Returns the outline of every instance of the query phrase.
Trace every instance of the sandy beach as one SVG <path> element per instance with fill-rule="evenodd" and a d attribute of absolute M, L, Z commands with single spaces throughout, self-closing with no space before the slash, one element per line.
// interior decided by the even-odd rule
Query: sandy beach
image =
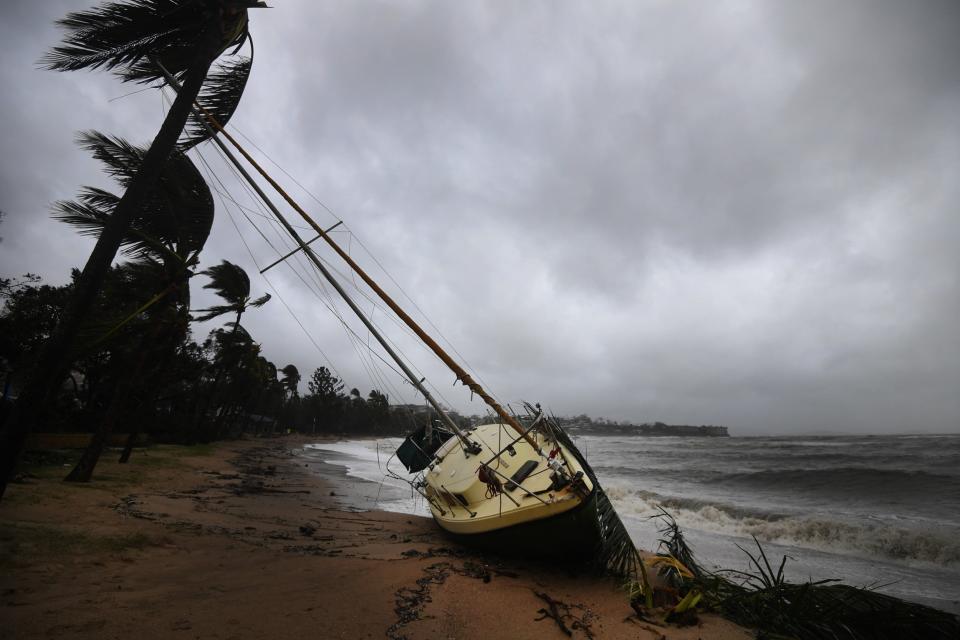
<path fill-rule="evenodd" d="M 701 615 L 698 625 L 684 628 L 654 625 L 637 619 L 619 585 L 574 568 L 480 555 L 450 542 L 430 518 L 347 508 L 335 495 L 351 485 L 332 465 L 309 464 L 295 453 L 308 439 L 292 438 L 245 440 L 195 448 L 160 446 L 137 451 L 129 465 L 116 465 L 113 454 L 105 457 L 90 485 L 69 485 L 59 481 L 66 471 L 55 457 L 33 468 L 23 482 L 11 485 L 0 509 L 0 637 L 5 638 L 301 638 L 616 638 L 721 639 L 750 638 L 753 634 L 711 614 Z"/>

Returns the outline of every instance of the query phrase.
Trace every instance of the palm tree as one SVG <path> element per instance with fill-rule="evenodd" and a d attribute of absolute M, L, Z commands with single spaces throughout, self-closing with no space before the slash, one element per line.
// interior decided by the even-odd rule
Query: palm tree
<path fill-rule="evenodd" d="M 262 306 L 271 298 L 270 294 L 266 294 L 256 299 L 251 298 L 250 282 L 249 277 L 243 268 L 224 259 L 220 264 L 209 268 L 201 273 L 209 277 L 211 281 L 203 287 L 212 290 L 225 300 L 226 304 L 213 306 L 207 309 L 199 310 L 203 315 L 196 317 L 196 321 L 206 321 L 230 313 L 235 313 L 234 330 L 239 327 L 242 316 L 249 308 Z"/>
<path fill-rule="evenodd" d="M 301 375 L 296 366 L 292 364 L 288 364 L 279 371 L 283 374 L 281 381 L 286 393 L 289 397 L 296 397 L 298 394 L 298 386 L 301 379 Z"/>
<path fill-rule="evenodd" d="M 237 332 L 242 330 L 240 322 L 243 315 L 248 309 L 262 306 L 272 297 L 268 294 L 252 300 L 249 277 L 243 268 L 224 259 L 220 264 L 214 266 L 200 273 L 209 277 L 211 281 L 203 287 L 212 290 L 224 300 L 227 304 L 213 306 L 199 311 L 202 315 L 195 317 L 195 321 L 207 321 L 226 314 L 236 314 L 235 320 L 229 323 L 233 328 L 226 342 L 236 342 Z M 223 360 L 216 373 L 211 389 L 197 418 L 197 428 L 203 422 L 224 375 L 230 366 L 241 366 L 242 359 L 234 364 L 227 360 Z M 222 420 L 217 420 L 218 428 Z"/>
<path fill-rule="evenodd" d="M 67 480 L 82 482 L 89 481 L 105 444 L 125 406 L 127 406 L 151 356 L 159 351 L 161 364 L 186 336 L 189 320 L 189 278 L 210 232 L 214 216 L 214 202 L 208 186 L 195 166 L 181 151 L 175 150 L 166 163 L 155 187 L 151 189 L 120 242 L 124 253 L 137 259 L 127 266 L 137 290 L 149 294 L 146 306 L 138 305 L 136 315 L 148 315 L 148 326 L 135 353 L 129 358 L 130 368 L 119 384 L 91 442 Z M 97 235 L 109 224 L 119 197 L 105 190 L 86 186 L 77 201 L 61 201 L 55 205 L 54 217 L 78 228 L 82 234 Z M 94 132 L 81 134 L 79 143 L 104 164 L 108 172 L 123 186 L 131 181 L 142 164 L 148 150 L 131 145 L 124 140 Z M 128 460 L 137 431 L 132 428 L 121 461 Z"/>
<path fill-rule="evenodd" d="M 235 75 L 229 83 L 221 77 L 208 87 L 210 95 L 200 95 L 211 64 L 229 47 L 240 47 L 248 37 L 248 8 L 267 6 L 256 0 L 128 0 L 104 4 L 97 8 L 69 14 L 58 23 L 67 31 L 62 45 L 52 49 L 41 62 L 49 69 L 64 71 L 105 68 L 116 71 L 125 81 L 158 82 L 163 77 L 159 64 L 182 81 L 182 87 L 136 173 L 103 228 L 76 285 L 75 292 L 60 324 L 42 351 L 14 409 L 0 433 L 0 499 L 27 436 L 39 414 L 66 374 L 78 329 L 91 308 L 131 222 L 158 179 L 185 126 L 194 101 L 203 96 L 217 117 L 229 116 L 236 107 L 246 79 Z M 221 73 L 249 74 L 249 64 L 222 68 Z M 192 129 L 184 145 L 199 143 L 198 131 Z"/>

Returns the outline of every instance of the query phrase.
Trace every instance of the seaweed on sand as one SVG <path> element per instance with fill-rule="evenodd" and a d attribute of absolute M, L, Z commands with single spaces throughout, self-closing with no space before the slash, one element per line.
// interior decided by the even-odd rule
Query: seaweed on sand
<path fill-rule="evenodd" d="M 773 638 L 856 640 L 896 640 L 960 638 L 960 621 L 955 615 L 877 592 L 873 589 L 842 584 L 836 579 L 792 583 L 787 581 L 784 570 L 788 557 L 784 556 L 775 571 L 759 541 L 753 538 L 758 550 L 754 553 L 740 547 L 749 558 L 752 571 L 721 570 L 714 572 L 708 571 L 699 564 L 676 522 L 671 515 L 662 509 L 658 516 L 663 524 L 660 542 L 661 574 L 684 595 L 694 591 L 702 594 L 702 605 L 741 625 L 758 629 L 758 637 Z"/>

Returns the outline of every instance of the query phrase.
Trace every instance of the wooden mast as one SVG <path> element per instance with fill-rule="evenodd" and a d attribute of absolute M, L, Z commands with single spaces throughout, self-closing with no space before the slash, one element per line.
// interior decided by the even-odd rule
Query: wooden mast
<path fill-rule="evenodd" d="M 438 357 L 446 365 L 454 372 L 456 378 L 482 399 L 507 424 L 523 437 L 542 456 L 540 445 L 529 435 L 518 421 L 511 415 L 491 396 L 455 361 L 447 354 L 445 350 L 410 317 L 326 232 L 250 155 L 219 123 L 206 109 L 197 104 L 213 128 L 220 132 L 237 150 L 287 202 L 350 267 Z"/>
<path fill-rule="evenodd" d="M 470 440 L 424 386 L 423 381 L 414 374 L 348 294 L 308 245 L 316 239 L 305 242 L 231 152 L 215 134 L 208 123 L 201 119 L 201 123 L 211 135 L 212 139 L 221 149 L 264 202 L 284 228 L 299 246 L 297 250 L 302 250 L 358 317 L 386 351 L 400 367 L 409 380 L 435 410 L 444 422 L 460 440 L 467 454 L 478 454 L 481 450 L 480 445 Z M 159 61 L 154 59 L 153 61 L 163 73 L 168 83 L 175 91 L 179 89 L 179 83 Z M 200 119 L 197 109 L 204 109 L 196 102 L 192 112 Z M 214 118 L 204 110 L 204 115 L 219 127 Z M 339 225 L 334 225 L 330 230 Z"/>
<path fill-rule="evenodd" d="M 234 147 L 257 171 L 347 264 L 434 353 L 449 368 L 453 371 L 457 379 L 477 395 L 507 424 L 523 437 L 538 454 L 544 455 L 540 446 L 513 416 L 511 415 L 470 376 L 460 365 L 447 354 L 445 350 L 410 317 L 333 239 L 250 155 L 223 127 L 212 114 L 196 101 L 195 106 L 201 111 L 211 127 L 222 134 Z M 297 234 L 293 235 L 307 254 L 311 253 Z M 166 73 L 168 82 L 176 90 L 176 80 Z M 292 231 L 288 224 L 283 224 L 288 231 Z"/>

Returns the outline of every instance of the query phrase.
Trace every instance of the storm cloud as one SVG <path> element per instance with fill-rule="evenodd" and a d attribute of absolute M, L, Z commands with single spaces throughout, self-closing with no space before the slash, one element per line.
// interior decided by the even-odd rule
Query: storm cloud
<path fill-rule="evenodd" d="M 960 5 L 952 1 L 828 2 L 298 2 L 278 0 L 274 9 L 251 12 L 257 59 L 235 126 L 336 214 L 290 183 L 321 224 L 347 223 L 337 235 L 362 263 L 382 275 L 369 250 L 501 400 L 537 400 L 558 414 L 584 413 L 622 420 L 729 425 L 734 434 L 805 432 L 940 432 L 960 430 L 960 180 Z M 32 271 L 58 283 L 85 260 L 91 244 L 48 217 L 50 201 L 72 197 L 81 184 L 108 184 L 94 163 L 70 142 L 76 131 L 93 128 L 147 142 L 158 127 L 165 106 L 156 90 L 111 100 L 136 89 L 102 73 L 59 74 L 38 70 L 36 60 L 58 37 L 52 21 L 87 2 L 4 2 L 0 30 L 4 154 L 0 159 L 0 208 L 8 214 L 0 230 L 0 272 L 9 275 Z M 393 401 L 414 401 L 413 391 L 384 366 L 379 374 L 359 359 L 368 336 L 352 341 L 292 263 L 253 280 L 255 289 L 282 295 L 244 320 L 270 359 L 308 371 L 331 364 L 351 387 L 389 387 Z M 218 200 L 217 222 L 202 259 L 207 267 L 226 257 L 253 272 L 277 255 L 231 202 Z M 437 362 L 378 310 L 373 316 L 453 406 L 468 413 L 484 412 Z M 201 151 L 275 248 L 282 242 L 208 146 Z M 317 351 L 283 305 L 294 312 L 323 352 Z M 198 307 L 207 300 L 195 286 Z"/>

